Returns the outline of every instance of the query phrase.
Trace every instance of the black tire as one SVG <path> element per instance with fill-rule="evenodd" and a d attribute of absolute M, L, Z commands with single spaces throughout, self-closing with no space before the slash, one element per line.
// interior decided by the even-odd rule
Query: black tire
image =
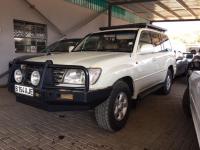
<path fill-rule="evenodd" d="M 191 114 L 190 103 L 189 88 L 187 88 L 184 93 L 182 101 L 182 107 L 185 114 L 188 118 L 191 118 Z"/>
<path fill-rule="evenodd" d="M 173 75 L 171 70 L 169 69 L 168 69 L 166 77 L 164 84 L 164 86 L 160 89 L 160 93 L 164 95 L 168 95 L 170 93 L 172 85 L 173 79 Z M 168 80 L 170 79 L 170 86 L 168 85 L 169 83 L 168 84 L 169 81 Z"/>
<path fill-rule="evenodd" d="M 125 125 L 127 121 L 129 115 L 130 107 L 130 103 L 131 93 L 129 87 L 126 83 L 122 81 L 119 81 L 114 84 L 114 85 L 111 93 L 107 100 L 99 105 L 95 108 L 95 117 L 97 122 L 99 126 L 100 127 L 106 130 L 114 132 L 115 131 L 117 131 L 123 128 Z M 126 112 L 122 120 L 117 120 L 116 118 L 116 114 L 114 113 L 116 108 L 117 99 L 121 93 L 125 94 L 127 97 L 127 104 L 128 104 Z M 117 108 L 118 110 L 118 107 Z"/>

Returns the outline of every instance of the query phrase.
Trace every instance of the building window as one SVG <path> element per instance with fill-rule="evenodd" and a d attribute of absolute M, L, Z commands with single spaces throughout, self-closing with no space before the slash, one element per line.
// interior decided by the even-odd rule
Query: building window
<path fill-rule="evenodd" d="M 47 26 L 43 24 L 35 23 L 24 21 L 18 20 L 14 20 L 14 36 L 15 46 L 16 52 L 27 53 L 35 53 L 39 52 L 45 48 L 46 47 L 47 39 Z"/>

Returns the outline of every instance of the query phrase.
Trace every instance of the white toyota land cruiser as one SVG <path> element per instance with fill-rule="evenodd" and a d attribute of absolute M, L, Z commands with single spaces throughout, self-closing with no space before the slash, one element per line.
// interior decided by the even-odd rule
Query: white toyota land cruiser
<path fill-rule="evenodd" d="M 90 109 L 94 108 L 97 122 L 100 127 L 110 131 L 116 131 L 121 129 L 126 123 L 130 108 L 130 101 L 148 93 L 156 89 L 160 89 L 163 94 L 167 94 L 170 92 L 172 81 L 176 71 L 176 64 L 175 55 L 172 51 L 169 39 L 164 33 L 164 29 L 148 24 L 134 24 L 132 25 L 114 26 L 107 28 L 101 28 L 100 32 L 90 34 L 83 39 L 71 53 L 55 54 L 33 58 L 23 61 L 15 60 L 10 72 L 9 81 L 9 90 L 16 94 L 17 101 L 47 109 L 50 111 L 72 109 Z"/>

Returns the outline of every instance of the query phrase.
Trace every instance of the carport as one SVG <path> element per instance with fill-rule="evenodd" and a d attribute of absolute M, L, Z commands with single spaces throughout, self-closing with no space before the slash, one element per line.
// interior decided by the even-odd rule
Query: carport
<path fill-rule="evenodd" d="M 10 94 L 5 87 L 0 89 L 0 149 L 7 150 L 19 149 L 20 150 L 60 150 L 75 149 L 118 150 L 173 150 L 198 150 L 199 148 L 195 132 L 192 121 L 187 119 L 182 111 L 181 102 L 182 96 L 187 84 L 185 78 L 178 78 L 175 82 L 171 94 L 167 96 L 163 96 L 155 94 L 150 95 L 144 98 L 137 106 L 133 106 L 129 121 L 125 129 L 117 133 L 109 133 L 98 128 L 90 111 L 77 111 L 57 112 L 51 113 L 25 105 L 16 102 L 14 95 Z M 48 0 L 44 1 L 38 0 L 20 0 L 16 1 L 8 0 L 0 3 L 0 11 L 0 85 L 6 85 L 8 65 L 9 61 L 16 57 L 32 53 L 29 51 L 17 51 L 15 42 L 17 33 L 15 31 L 14 22 L 28 24 L 41 25 L 45 27 L 45 37 L 44 35 L 45 46 L 50 44 L 63 37 L 72 38 L 83 37 L 88 33 L 97 31 L 99 27 L 144 22 L 185 21 L 200 21 L 200 2 L 197 0 L 110 0 L 62 0 L 56 1 Z"/>
<path fill-rule="evenodd" d="M 136 15 L 146 19 L 147 20 L 151 22 L 158 22 L 165 21 L 163 22 L 172 21 L 199 21 L 199 17 L 200 9 L 199 11 L 200 6 L 199 2 L 194 0 L 167 0 L 109 0 L 109 10 L 111 10 L 111 7 L 117 5 L 129 10 L 130 11 Z M 111 19 L 111 17 L 108 18 L 110 25 Z M 112 14 L 110 13 L 109 13 L 109 17 Z"/>
<path fill-rule="evenodd" d="M 65 0 L 54 3 L 56 2 L 41 2 L 37 0 L 20 0 L 17 5 L 13 5 L 9 2 L 3 2 L 1 6 L 1 24 L 0 28 L 1 36 L 1 45 L 3 53 L 7 56 L 3 58 L 3 54 L 0 60 L 1 67 L 0 68 L 0 77 L 7 73 L 8 68 L 7 63 L 15 57 L 17 57 L 28 53 L 24 52 L 16 53 L 15 46 L 12 41 L 14 34 L 11 30 L 13 30 L 13 21 L 15 20 L 22 20 L 22 22 L 25 17 L 24 21 L 28 20 L 28 22 L 35 21 L 47 25 L 48 39 L 45 39 L 46 46 L 62 37 L 66 37 L 70 38 L 77 37 L 82 37 L 90 32 L 97 31 L 99 27 L 104 26 L 143 22 L 147 22 L 184 21 L 199 21 L 200 5 L 197 0 L 151 0 L 108 0 L 110 1 L 102 0 L 104 1 L 96 0 L 87 1 L 81 0 Z M 10 7 L 13 12 L 9 12 L 9 18 L 4 15 L 8 13 L 6 9 Z M 74 18 L 70 20 L 70 25 L 67 18 Z M 76 15 L 73 11 L 74 9 L 77 10 Z M 27 11 L 28 13 L 24 15 L 23 11 Z M 18 11 L 17 6 L 22 8 Z M 9 39 L 10 43 L 3 41 L 8 41 Z M 14 20 L 9 21 L 9 19 Z M 0 81 L 0 83 L 5 81 Z M 53 12 L 56 11 L 57 13 Z"/>

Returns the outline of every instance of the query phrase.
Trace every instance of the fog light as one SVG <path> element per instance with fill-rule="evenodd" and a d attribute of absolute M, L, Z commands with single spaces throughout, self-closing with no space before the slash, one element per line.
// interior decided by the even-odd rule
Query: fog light
<path fill-rule="evenodd" d="M 21 70 L 17 69 L 18 70 L 15 70 L 14 74 L 14 78 L 17 83 L 21 83 L 22 81 L 23 76 Z"/>
<path fill-rule="evenodd" d="M 37 86 L 39 84 L 40 80 L 40 75 L 39 71 L 33 71 L 31 75 L 31 83 L 35 86 Z"/>

